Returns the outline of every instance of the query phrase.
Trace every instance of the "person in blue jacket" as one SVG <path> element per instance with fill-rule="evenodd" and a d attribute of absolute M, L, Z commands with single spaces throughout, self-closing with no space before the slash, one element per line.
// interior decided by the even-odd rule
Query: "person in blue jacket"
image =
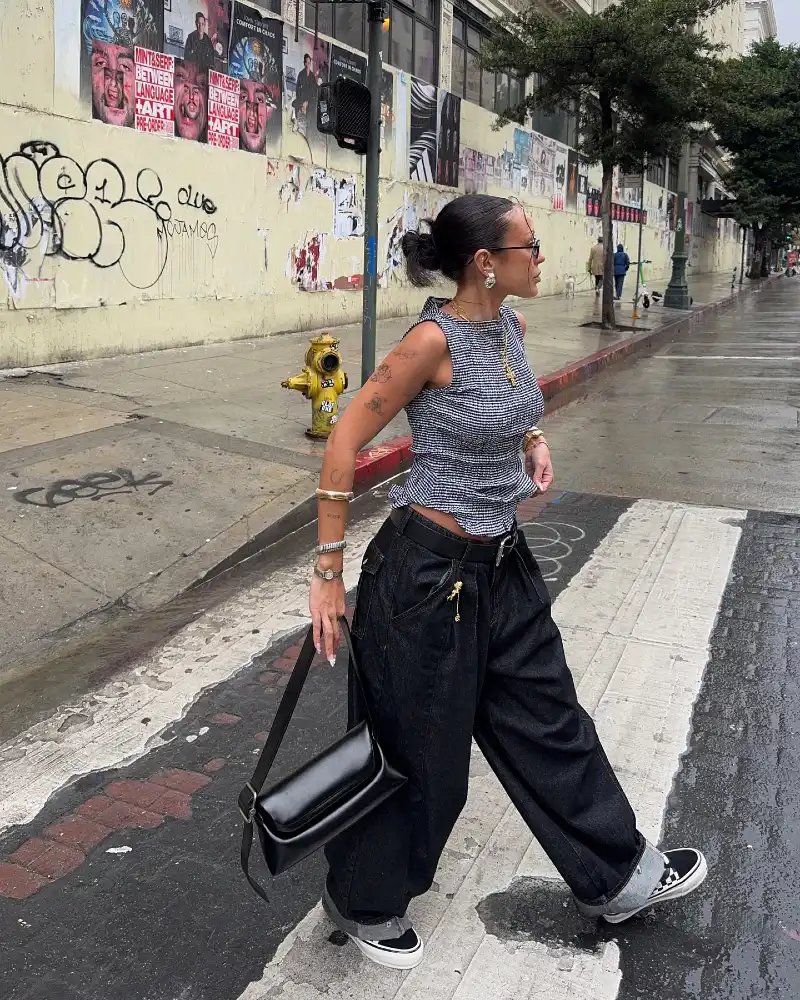
<path fill-rule="evenodd" d="M 621 299 L 625 277 L 630 267 L 630 259 L 624 248 L 623 244 L 619 243 L 614 258 L 614 267 L 616 299 Z"/>

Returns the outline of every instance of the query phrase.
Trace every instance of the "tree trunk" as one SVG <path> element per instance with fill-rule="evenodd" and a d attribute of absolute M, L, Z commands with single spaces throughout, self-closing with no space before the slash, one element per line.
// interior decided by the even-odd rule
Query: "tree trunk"
<path fill-rule="evenodd" d="M 762 264 L 764 249 L 765 238 L 760 230 L 755 229 L 755 240 L 752 260 L 748 276 L 750 279 L 757 280 L 761 278 Z"/>
<path fill-rule="evenodd" d="M 607 330 L 612 330 L 616 328 L 616 321 L 614 301 L 614 257 L 612 215 L 613 174 L 614 166 L 604 161 L 601 202 L 601 215 L 604 245 L 606 249 L 602 301 L 602 329 Z"/>

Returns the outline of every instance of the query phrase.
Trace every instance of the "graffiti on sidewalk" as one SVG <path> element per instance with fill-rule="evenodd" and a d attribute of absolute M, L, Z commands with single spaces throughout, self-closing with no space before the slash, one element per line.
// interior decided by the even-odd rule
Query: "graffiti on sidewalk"
<path fill-rule="evenodd" d="M 563 562 L 572 555 L 574 545 L 586 537 L 585 531 L 575 525 L 566 522 L 538 519 L 523 525 L 523 531 L 529 547 L 537 562 L 545 581 L 552 582 L 556 580 L 564 569 Z"/>
<path fill-rule="evenodd" d="M 112 471 L 90 473 L 80 478 L 60 479 L 46 486 L 27 488 L 13 494 L 15 501 L 25 505 L 54 509 L 66 505 L 78 500 L 104 500 L 125 494 L 138 493 L 140 489 L 146 491 L 148 496 L 152 496 L 161 490 L 173 485 L 173 481 L 161 478 L 162 474 L 158 471 L 150 472 L 139 478 L 129 469 L 120 467 Z"/>

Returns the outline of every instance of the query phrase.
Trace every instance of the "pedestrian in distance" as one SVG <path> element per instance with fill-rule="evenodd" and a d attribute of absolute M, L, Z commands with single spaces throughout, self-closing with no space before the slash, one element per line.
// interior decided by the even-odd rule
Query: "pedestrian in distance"
<path fill-rule="evenodd" d="M 425 229 L 404 233 L 402 247 L 410 282 L 423 287 L 444 275 L 458 286 L 452 299 L 429 297 L 418 320 L 349 404 L 328 441 L 318 491 L 320 549 L 309 594 L 315 641 L 333 663 L 346 602 L 342 573 L 347 513 L 358 452 L 404 407 L 412 430 L 414 460 L 406 481 L 390 490 L 391 514 L 365 550 L 351 629 L 365 692 L 350 678 L 350 725 L 365 719 L 365 697 L 377 740 L 390 763 L 409 779 L 401 790 L 327 845 L 328 874 L 322 903 L 331 920 L 375 963 L 399 970 L 419 965 L 425 948 L 406 914 L 410 901 L 431 888 L 441 854 L 466 800 L 473 737 L 519 811 L 569 887 L 582 914 L 618 923 L 657 903 L 686 895 L 702 883 L 707 871 L 704 855 L 692 848 L 660 852 L 639 832 L 632 808 L 605 755 L 591 718 L 579 705 L 542 574 L 515 520 L 517 502 L 550 488 L 554 477 L 548 443 L 536 425 L 544 410 L 543 397 L 524 353 L 525 317 L 503 303 L 506 296 L 536 297 L 545 259 L 531 221 L 521 206 L 505 198 L 468 194 L 451 201 Z"/>
<path fill-rule="evenodd" d="M 591 250 L 587 266 L 588 273 L 594 277 L 595 283 L 595 289 L 596 297 L 600 295 L 603 285 L 605 262 L 605 249 L 601 235 Z"/>
<path fill-rule="evenodd" d="M 617 300 L 621 300 L 625 278 L 630 267 L 630 260 L 629 255 L 625 252 L 623 244 L 619 242 L 614 258 L 615 294 Z"/>

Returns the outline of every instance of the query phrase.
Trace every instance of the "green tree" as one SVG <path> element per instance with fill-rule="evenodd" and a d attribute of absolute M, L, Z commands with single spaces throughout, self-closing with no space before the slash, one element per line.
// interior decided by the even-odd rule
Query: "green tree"
<path fill-rule="evenodd" d="M 532 111 L 578 113 L 579 152 L 590 162 L 603 164 L 601 212 L 604 242 L 608 248 L 602 312 L 603 328 L 614 328 L 611 203 L 614 167 L 619 166 L 626 172 L 641 172 L 644 157 L 676 156 L 697 122 L 705 122 L 709 88 L 719 50 L 702 28 L 704 18 L 727 5 L 732 0 L 624 0 L 595 15 L 571 14 L 558 21 L 545 15 L 528 0 L 528 6 L 500 21 L 502 27 L 484 53 L 485 68 L 535 78 L 539 85 L 523 102 L 498 116 L 497 127 L 510 121 L 523 122 Z"/>
<path fill-rule="evenodd" d="M 711 90 L 709 121 L 720 144 L 732 154 L 733 168 L 725 183 L 735 198 L 734 212 L 737 222 L 753 229 L 756 241 L 751 277 L 760 277 L 771 240 L 784 240 L 786 229 L 800 220 L 800 48 L 783 45 L 772 39 L 754 45 L 748 56 L 720 63 L 716 68 Z"/>

